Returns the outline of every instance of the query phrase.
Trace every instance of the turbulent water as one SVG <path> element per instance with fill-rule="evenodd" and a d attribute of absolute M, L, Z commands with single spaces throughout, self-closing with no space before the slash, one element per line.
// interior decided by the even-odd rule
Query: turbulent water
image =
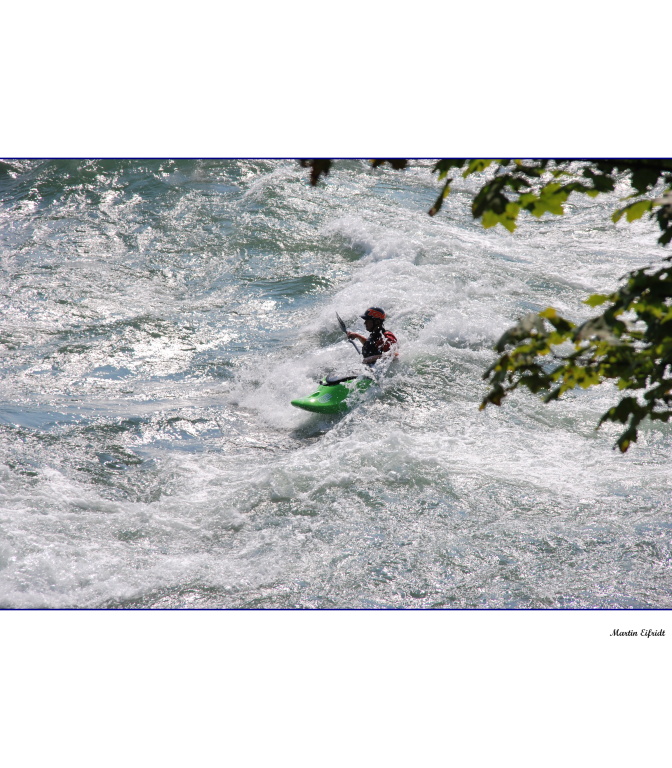
<path fill-rule="evenodd" d="M 566 216 L 523 221 L 515 233 L 485 229 L 471 218 L 469 202 L 478 181 L 458 183 L 438 217 L 426 215 L 439 189 L 429 161 L 414 162 L 405 172 L 369 168 L 366 162 L 342 161 L 316 189 L 295 161 L 209 160 L 20 160 L 0 165 L 0 348 L 3 352 L 0 409 L 0 608 L 671 608 L 670 427 L 645 425 L 638 443 L 624 456 L 613 450 L 617 426 L 594 429 L 600 415 L 617 400 L 611 384 L 573 394 L 548 407 L 519 392 L 501 407 L 478 411 L 494 342 L 520 315 L 552 306 L 577 321 L 590 315 L 583 300 L 591 292 L 611 290 L 627 270 L 661 260 L 652 223 L 611 224 L 610 214 L 627 187 L 611 198 L 571 201 Z M 309 394 L 324 374 L 358 371 L 358 357 L 339 329 L 335 312 L 362 333 L 360 314 L 370 305 L 383 306 L 401 352 L 350 412 L 340 416 L 314 416 L 289 405 L 292 398 Z"/>

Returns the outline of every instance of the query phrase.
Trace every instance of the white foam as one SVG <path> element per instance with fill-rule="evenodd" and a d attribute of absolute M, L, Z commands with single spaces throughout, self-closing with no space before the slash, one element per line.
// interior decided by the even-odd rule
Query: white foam
<path fill-rule="evenodd" d="M 12 607 L 98 606 L 138 600 L 142 606 L 445 606 L 498 607 L 630 604 L 670 605 L 663 564 L 670 545 L 664 515 L 669 495 L 669 435 L 665 425 L 646 426 L 637 445 L 624 457 L 611 449 L 619 426 L 593 427 L 617 394 L 608 384 L 545 407 L 527 392 L 516 393 L 500 408 L 477 409 L 487 388 L 480 376 L 494 358 L 492 344 L 518 316 L 551 305 L 573 317 L 588 317 L 585 293 L 614 286 L 627 267 L 658 255 L 646 226 L 612 228 L 606 201 L 578 208 L 564 219 L 522 220 L 517 233 L 482 229 L 469 212 L 465 183 L 435 219 L 425 215 L 437 191 L 427 168 L 404 175 L 370 173 L 354 162 L 334 171 L 313 190 L 298 164 L 246 161 L 236 166 L 240 195 L 201 198 L 192 188 L 156 220 L 143 214 L 146 198 L 104 195 L 104 227 L 87 219 L 83 253 L 55 249 L 56 225 L 42 232 L 37 211 L 17 212 L 23 239 L 31 232 L 60 267 L 56 279 L 46 270 L 16 274 L 15 253 L 4 261 L 3 285 L 26 291 L 24 303 L 8 290 L 0 313 L 18 348 L 9 355 L 0 463 L 0 605 Z M 359 315 L 370 305 L 383 306 L 401 353 L 355 407 L 343 417 L 323 419 L 291 407 L 290 399 L 311 393 L 321 375 L 357 371 L 361 361 L 336 324 L 337 311 L 352 330 L 365 331 Z M 298 276 L 306 272 L 325 279 L 304 293 L 264 295 L 254 281 Z M 84 325 L 91 330 L 88 350 L 55 352 L 60 336 Z M 206 349 L 228 369 L 221 379 L 195 372 L 194 366 Z M 79 226 L 88 209 L 73 199 L 60 226 Z M 161 318 L 163 330 L 137 329 L 131 323 L 143 313 Z M 178 195 L 184 183 L 173 173 L 169 188 Z M 200 246 L 190 229 L 213 238 Z M 208 168 L 201 168 L 198 182 L 208 188 Z M 46 294 L 46 308 L 33 301 L 38 290 Z M 123 465 L 124 454 L 144 463 Z M 65 290 L 71 304 L 58 303 Z"/>

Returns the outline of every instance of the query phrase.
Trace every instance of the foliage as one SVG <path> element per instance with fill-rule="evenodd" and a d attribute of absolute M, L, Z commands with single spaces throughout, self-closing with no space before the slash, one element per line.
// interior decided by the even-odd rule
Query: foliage
<path fill-rule="evenodd" d="M 523 318 L 502 336 L 496 346 L 499 358 L 484 374 L 492 388 L 484 399 L 481 408 L 490 403 L 499 405 L 506 394 L 523 385 L 534 393 L 544 393 L 544 403 L 554 400 L 575 387 L 587 388 L 608 380 L 614 381 L 620 390 L 639 395 L 628 394 L 602 416 L 598 426 L 609 420 L 627 425 L 616 443 L 623 453 L 637 437 L 637 427 L 644 418 L 667 422 L 672 414 L 672 257 L 666 259 L 663 267 L 653 272 L 643 269 L 630 273 L 623 286 L 611 295 L 593 295 L 585 302 L 591 306 L 608 305 L 602 314 L 578 326 L 559 316 L 553 308 Z M 563 355 L 558 347 L 571 344 L 571 351 Z"/>
<path fill-rule="evenodd" d="M 546 212 L 558 215 L 564 214 L 564 205 L 571 193 L 582 193 L 592 197 L 615 190 L 617 181 L 628 179 L 634 191 L 630 199 L 639 198 L 614 213 L 613 220 L 618 221 L 625 213 L 627 221 L 632 221 L 647 212 L 656 216 L 662 233 L 658 241 L 662 246 L 672 241 L 672 200 L 646 198 L 660 182 L 672 187 L 672 160 L 596 160 L 584 161 L 544 159 L 524 162 L 519 160 L 449 159 L 437 162 L 434 169 L 443 185 L 441 192 L 429 213 L 434 216 L 440 209 L 454 179 L 450 172 L 466 167 L 461 176 L 465 178 L 475 173 L 482 172 L 494 164 L 495 170 L 491 179 L 484 184 L 473 200 L 472 213 L 475 218 L 481 218 L 485 228 L 501 224 L 513 232 L 520 211 L 524 210 L 539 218 Z"/>
<path fill-rule="evenodd" d="M 310 181 L 313 186 L 316 186 L 319 180 L 322 175 L 327 176 L 332 166 L 332 161 L 329 159 L 315 159 L 309 160 L 303 159 L 299 161 L 302 167 L 309 167 L 311 170 Z"/>
<path fill-rule="evenodd" d="M 562 317 L 552 308 L 525 317 L 503 334 L 495 347 L 500 356 L 484 375 L 491 388 L 481 404 L 481 410 L 489 404 L 500 405 L 507 394 L 522 385 L 548 402 L 577 387 L 586 388 L 611 380 L 625 395 L 601 417 L 597 428 L 607 420 L 627 425 L 616 444 L 623 453 L 637 438 L 639 425 L 645 418 L 667 422 L 672 415 L 672 255 L 657 270 L 641 269 L 630 272 L 615 294 L 590 296 L 585 302 L 592 307 L 604 306 L 602 313 L 579 325 Z M 438 214 L 458 172 L 464 178 L 479 173 L 487 176 L 472 202 L 472 213 L 487 228 L 500 224 L 513 233 L 520 213 L 525 210 L 537 218 L 547 213 L 561 216 L 571 193 L 593 196 L 614 191 L 618 182 L 628 181 L 633 192 L 613 214 L 612 221 L 634 221 L 646 214 L 657 220 L 661 233 L 657 241 L 665 247 L 672 239 L 672 160 L 642 159 L 540 160 L 442 159 L 432 168 L 442 186 L 429 215 Z M 311 169 L 311 184 L 330 171 L 331 160 L 301 161 Z M 408 160 L 371 160 L 375 168 L 387 162 L 395 169 L 406 168 Z M 664 186 L 665 194 L 656 196 L 656 190 Z"/>

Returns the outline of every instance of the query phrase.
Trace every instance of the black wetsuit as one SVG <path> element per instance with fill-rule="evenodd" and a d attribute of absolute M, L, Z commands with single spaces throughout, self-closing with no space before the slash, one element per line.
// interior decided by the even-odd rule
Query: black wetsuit
<path fill-rule="evenodd" d="M 389 350 L 392 344 L 397 343 L 397 339 L 392 333 L 382 328 L 373 331 L 363 345 L 362 350 L 362 357 L 366 358 L 379 355 Z"/>

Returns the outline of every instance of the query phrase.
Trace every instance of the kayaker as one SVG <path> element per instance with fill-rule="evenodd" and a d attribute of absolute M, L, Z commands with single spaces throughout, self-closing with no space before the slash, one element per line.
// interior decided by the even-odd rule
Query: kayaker
<path fill-rule="evenodd" d="M 372 365 L 386 353 L 392 350 L 392 347 L 397 345 L 397 339 L 394 334 L 384 329 L 384 323 L 386 315 L 383 309 L 379 307 L 369 307 L 361 317 L 364 321 L 365 327 L 369 334 L 368 338 L 355 332 L 347 331 L 348 339 L 358 339 L 362 344 L 362 357 L 365 364 Z"/>

